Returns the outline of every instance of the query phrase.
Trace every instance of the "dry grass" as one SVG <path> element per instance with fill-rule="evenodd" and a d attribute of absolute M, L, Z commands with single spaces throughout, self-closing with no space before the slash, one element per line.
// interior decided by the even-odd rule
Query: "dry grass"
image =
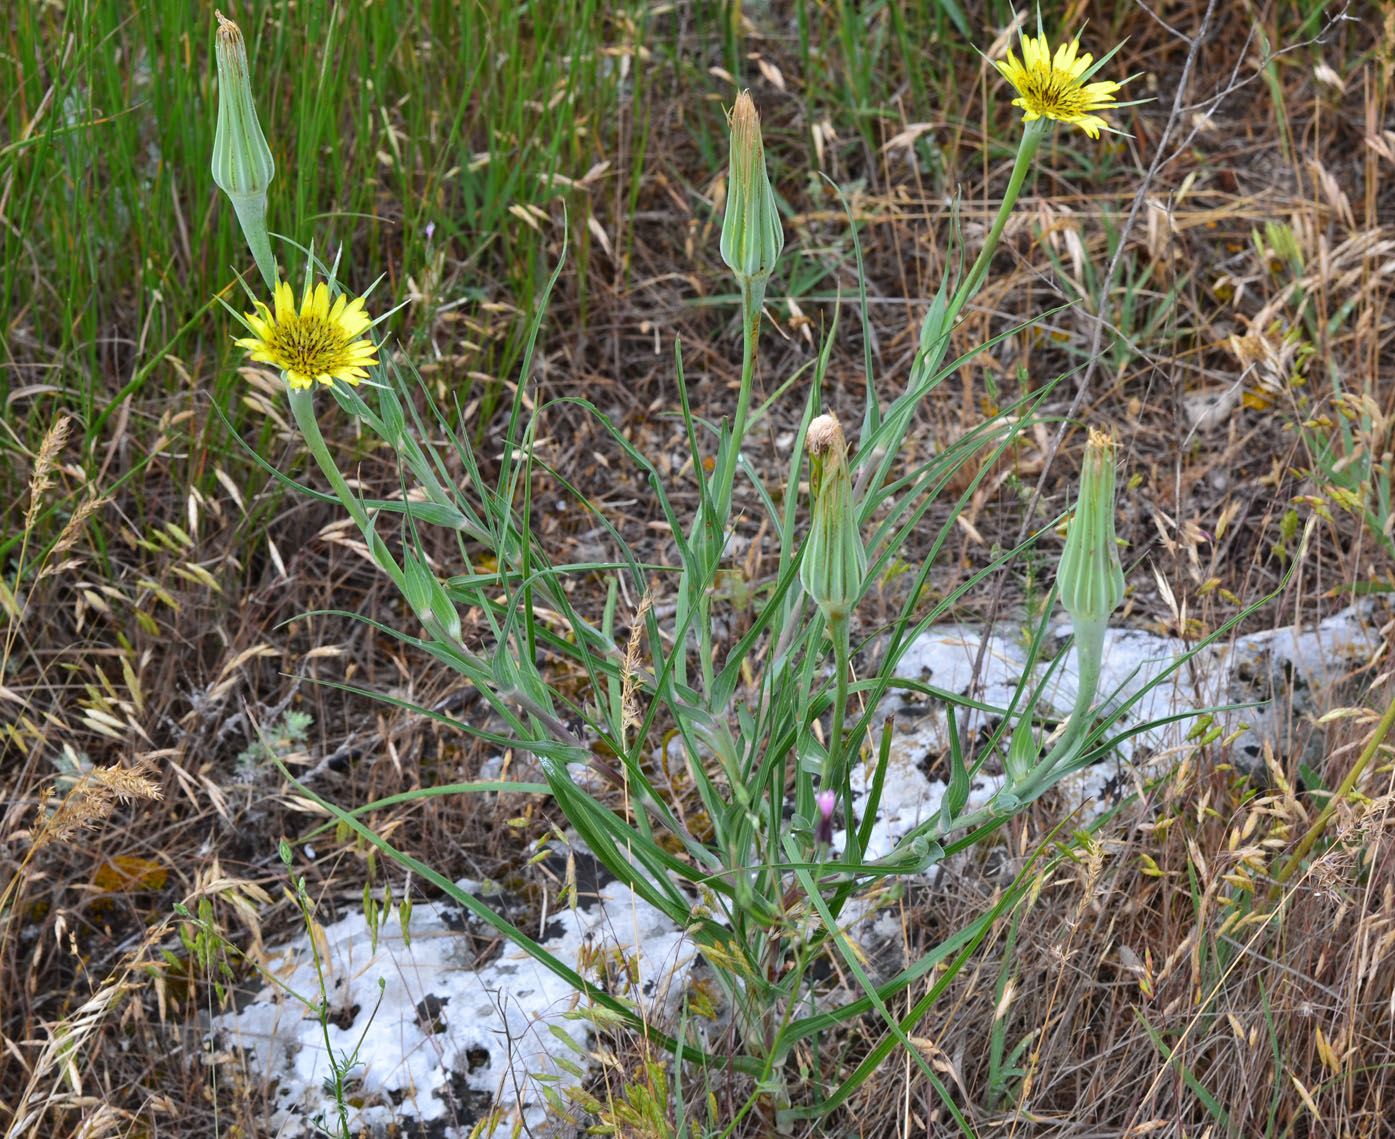
<path fill-rule="evenodd" d="M 0 1123 L 6 1135 L 209 1136 L 218 1118 L 258 1135 L 256 1084 L 213 1089 L 199 1065 L 207 983 L 177 937 L 172 905 L 207 899 L 230 937 L 250 952 L 296 925 L 274 846 L 324 822 L 264 767 L 236 775 L 235 756 L 294 709 L 312 716 L 311 732 L 285 759 L 344 805 L 470 776 L 484 756 L 437 729 L 323 680 L 459 710 L 471 700 L 360 623 L 306 612 L 343 609 L 393 618 L 384 592 L 332 511 L 267 489 L 246 502 L 233 475 L 219 497 L 176 492 L 195 413 L 151 404 L 155 443 L 138 447 L 122 422 L 91 485 L 57 425 L 35 451 L 26 502 L 5 513 L 45 568 L 20 588 L 5 570 L 6 668 L 0 675 L 0 881 L 14 883 L 0 929 Z M 1089 152 L 1061 133 L 955 346 L 961 351 L 1065 300 L 1078 302 L 974 361 L 921 413 L 915 447 L 938 450 L 980 422 L 985 406 L 1103 354 L 1053 395 L 1045 414 L 1113 426 L 1131 475 L 1120 524 L 1136 565 L 1125 621 L 1196 637 L 1275 586 L 1298 549 L 1284 515 L 1316 506 L 1329 514 L 1290 590 L 1254 624 L 1309 620 L 1348 603 L 1355 585 L 1391 581 L 1390 553 L 1353 509 L 1340 477 L 1365 454 L 1388 465 L 1395 400 L 1390 348 L 1395 146 L 1388 119 L 1395 27 L 1366 3 L 1261 69 L 1262 44 L 1295 44 L 1301 14 L 1291 4 L 1219 4 L 1172 133 L 1169 98 L 1206 5 L 1184 0 L 1156 9 L 1070 4 L 1072 14 L 1131 37 L 1118 59 L 1158 101 L 1122 116 L 1133 137 Z M 1240 777 L 1214 743 L 1039 886 L 1030 911 L 1002 924 L 917 1035 L 984 1135 L 1388 1135 L 1395 1045 L 1395 872 L 1390 855 L 1391 761 L 1381 755 L 1319 854 L 1268 908 L 1268 877 L 1317 811 L 1292 756 L 1273 755 L 1268 786 Z M 844 215 L 812 168 L 850 187 L 867 269 L 872 360 L 882 376 L 904 376 L 924 305 L 945 266 L 946 191 L 962 186 L 967 240 L 979 240 L 1006 175 L 1004 101 L 985 102 L 980 61 L 964 56 L 942 90 L 960 98 L 952 108 L 890 103 L 862 137 L 832 137 L 829 114 L 766 80 L 756 91 L 790 206 L 789 247 L 805 250 L 806 290 L 769 306 L 779 334 L 765 337 L 761 372 L 771 384 L 811 359 L 838 294 L 857 295 Z M 733 341 L 712 224 L 713 173 L 692 141 L 687 75 L 680 68 L 643 89 L 649 136 L 635 207 L 598 185 L 592 215 L 612 240 L 571 258 L 536 368 L 545 395 L 585 394 L 651 455 L 683 453 L 672 407 L 672 337 L 679 335 L 701 412 L 731 404 Z M 1061 509 L 1084 435 L 1051 422 L 985 481 L 930 580 L 946 593 L 1018 532 Z M 506 878 L 550 817 L 538 802 L 463 798 L 385 811 L 372 824 L 454 876 Z M 550 411 L 538 457 L 591 494 L 644 556 L 664 557 L 641 482 L 578 415 Z M 900 1061 L 878 1072 L 840 1128 L 867 1137 L 952 1134 L 932 1091 Z M 980 911 L 998 885 L 981 867 L 965 864 L 943 890 L 916 893 L 903 912 L 909 935 L 930 939 Z M 472 371 L 500 330 L 417 305 L 420 333 L 447 348 L 427 374 L 445 387 Z M 365 877 L 387 872 L 351 843 L 320 837 L 316 892 L 324 911 L 357 904 Z M 827 402 L 852 423 L 866 345 L 844 311 Z M 1369 717 L 1330 724 L 1324 785 L 1334 786 L 1370 731 Z M 598 1097 L 653 1079 L 641 1043 L 620 1041 Z M 470 253 L 457 249 L 411 285 L 448 298 L 469 283 Z M 560 550 L 585 551 L 589 522 L 576 510 L 544 512 L 539 531 Z M 1026 1037 L 1025 1078 L 994 1087 L 987 1060 L 996 1030 L 1011 1049 Z M 794 81 L 801 65 L 794 49 L 756 14 L 760 59 Z M 1030 587 L 1017 579 L 965 603 L 967 618 L 1031 601 Z M 1315 448 L 1332 434 L 1354 422 L 1360 450 L 1324 474 Z M 1010 858 L 1024 858 L 1055 821 L 1047 806 L 1010 836 Z M 268 402 L 267 457 L 290 468 L 295 444 Z M 1346 703 L 1379 708 L 1390 697 L 1381 660 Z M 359 477 L 391 492 L 398 477 L 386 457 L 364 454 Z M 1118 236 L 1143 169 L 1154 171 L 1127 239 Z M 616 170 L 638 153 L 630 127 L 610 138 Z M 764 453 L 779 458 L 789 423 L 773 419 Z M 140 486 L 102 491 L 145 458 Z M 70 504 L 60 524 L 37 511 L 45 497 Z M 88 535 L 95 511 L 112 520 L 99 546 Z M 756 543 L 745 567 L 752 580 L 768 572 Z M 1107 275 L 1106 326 L 1092 314 Z"/>
<path fill-rule="evenodd" d="M 1272 872 L 1313 811 L 1271 758 L 1273 783 L 1267 790 L 1198 752 L 1097 842 L 1081 844 L 1065 869 L 1043 878 L 1028 904 L 998 931 L 1000 944 L 983 948 L 923 1027 L 983 1133 L 1043 1136 L 1200 1135 L 1385 1135 L 1395 1083 L 1391 996 L 1395 979 L 1395 864 L 1390 853 L 1395 767 L 1387 760 L 1359 803 L 1344 811 L 1329 848 L 1272 905 L 1267 897 Z M 943 1110 L 910 1068 L 890 1064 L 865 1087 L 862 1113 L 893 1103 L 876 1135 L 945 1134 Z M 935 924 L 951 928 L 980 910 L 995 885 L 967 866 L 956 884 L 937 898 Z M 1009 1052 L 1025 1039 L 1018 1078 L 993 1085 L 989 1061 L 994 1031 L 1001 1031 Z M 1369 737 L 1370 722 L 1335 732 L 1333 775 Z M 1047 818 L 1013 836 L 1013 854 L 1020 859 L 1039 844 Z"/>

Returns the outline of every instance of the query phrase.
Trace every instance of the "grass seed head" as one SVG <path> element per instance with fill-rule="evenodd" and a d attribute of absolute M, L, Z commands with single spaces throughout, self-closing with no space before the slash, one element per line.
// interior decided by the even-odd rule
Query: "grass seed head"
<path fill-rule="evenodd" d="M 71 423 L 70 417 L 62 414 L 46 433 L 41 443 L 30 479 L 29 486 L 30 499 L 26 521 L 26 530 L 31 529 L 43 496 L 52 484 L 52 473 L 59 455 L 65 446 Z"/>
<path fill-rule="evenodd" d="M 159 801 L 163 793 L 147 760 L 131 766 L 99 766 L 83 774 L 49 815 L 48 810 L 53 797 L 50 789 L 40 797 L 40 820 L 35 829 L 34 849 L 56 842 L 68 842 L 81 830 L 88 829 L 107 818 L 117 804 L 140 800 Z"/>

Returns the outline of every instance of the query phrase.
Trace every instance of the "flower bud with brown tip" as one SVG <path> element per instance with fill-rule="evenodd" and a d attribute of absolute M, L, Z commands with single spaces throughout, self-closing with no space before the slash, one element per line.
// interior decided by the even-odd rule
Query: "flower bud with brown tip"
<path fill-rule="evenodd" d="M 859 529 L 844 435 L 836 416 L 827 414 L 816 417 L 807 428 L 806 445 L 811 461 L 812 522 L 800 570 L 802 584 L 830 622 L 845 620 L 861 595 L 867 565 L 865 549 Z"/>
<path fill-rule="evenodd" d="M 276 275 L 266 230 L 267 190 L 275 174 L 275 162 L 260 126 L 252 91 L 245 43 L 238 25 L 217 12 L 216 55 L 219 84 L 218 114 L 211 165 L 213 180 L 231 199 L 246 239 L 269 288 L 276 285 Z"/>
<path fill-rule="evenodd" d="M 741 92 L 729 116 L 730 134 L 730 156 L 725 213 L 720 242 L 721 257 L 744 286 L 753 282 L 763 285 L 773 271 L 783 249 L 784 237 L 774 193 L 767 173 L 758 113 L 748 92 Z"/>
<path fill-rule="evenodd" d="M 1092 428 L 1089 432 L 1076 508 L 1068 524 L 1067 535 L 1057 574 L 1062 604 L 1076 625 L 1106 622 L 1123 600 L 1125 583 L 1115 538 L 1115 443 L 1111 436 Z"/>

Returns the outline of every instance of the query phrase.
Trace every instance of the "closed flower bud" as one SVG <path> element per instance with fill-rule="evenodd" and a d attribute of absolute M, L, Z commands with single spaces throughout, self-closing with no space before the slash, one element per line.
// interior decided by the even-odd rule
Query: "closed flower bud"
<path fill-rule="evenodd" d="M 1068 524 L 1067 535 L 1057 574 L 1061 603 L 1076 624 L 1103 624 L 1123 600 L 1125 584 L 1115 538 L 1115 444 L 1110 436 L 1091 428 L 1089 433 L 1076 508 Z"/>
<path fill-rule="evenodd" d="M 831 790 L 822 790 L 816 796 L 816 805 L 819 815 L 815 825 L 815 841 L 822 844 L 831 843 L 833 836 L 833 814 L 836 803 L 835 793 Z"/>
<path fill-rule="evenodd" d="M 217 11 L 216 56 L 219 79 L 219 104 L 211 167 L 214 181 L 231 199 L 245 237 L 267 287 L 274 290 L 278 279 L 274 260 L 270 248 L 266 222 L 267 190 L 275 174 L 274 160 L 259 124 L 254 101 L 244 40 L 238 26 Z"/>
<path fill-rule="evenodd" d="M 1007 779 L 1007 787 L 1010 789 L 1023 783 L 1035 768 L 1040 758 L 1041 752 L 1036 740 L 1030 715 L 1023 715 L 1013 731 L 1005 757 L 1005 764 Z"/>
<path fill-rule="evenodd" d="M 233 199 L 265 194 L 275 174 L 274 160 L 260 126 L 252 93 L 245 42 L 237 25 L 217 12 L 216 56 L 219 82 L 219 104 L 211 170 L 215 184 Z"/>
<path fill-rule="evenodd" d="M 758 115 L 748 92 L 741 92 L 730 114 L 730 160 L 726 194 L 726 208 L 720 242 L 721 255 L 725 263 L 743 283 L 757 282 L 763 284 L 773 271 L 783 248 L 784 238 L 774 194 L 767 172 Z"/>
<path fill-rule="evenodd" d="M 811 463 L 812 522 L 800 571 L 802 584 L 830 622 L 846 619 L 860 596 L 866 572 L 866 554 L 859 527 L 843 432 L 837 418 L 827 413 L 811 421 L 805 439 Z"/>

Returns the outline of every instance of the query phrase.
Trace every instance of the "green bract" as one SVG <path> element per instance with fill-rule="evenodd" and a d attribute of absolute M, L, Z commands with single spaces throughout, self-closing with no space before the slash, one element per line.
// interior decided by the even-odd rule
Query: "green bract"
<path fill-rule="evenodd" d="M 219 80 L 219 110 L 213 150 L 212 172 L 215 183 L 230 197 L 261 195 L 262 201 L 275 173 L 274 160 L 260 126 L 252 94 L 245 43 L 238 26 L 218 13 L 219 25 L 216 38 L 216 55 Z"/>
<path fill-rule="evenodd" d="M 741 92 L 730 115 L 730 157 L 725 215 L 720 241 L 722 259 L 737 277 L 744 282 L 763 282 L 769 278 L 783 249 L 784 237 L 773 190 L 766 169 L 759 118 L 748 92 Z"/>
<path fill-rule="evenodd" d="M 1066 541 L 1058 569 L 1059 596 L 1063 606 L 1077 624 L 1104 622 L 1123 601 L 1125 585 L 1116 543 L 1114 522 L 1115 490 L 1114 441 L 1110 436 L 1092 428 L 1089 433 L 1077 505 L 1068 526 Z"/>
<path fill-rule="evenodd" d="M 276 285 L 276 276 L 266 231 L 267 190 L 275 174 L 274 159 L 260 126 L 252 93 L 245 43 L 238 25 L 217 12 L 216 55 L 219 83 L 219 104 L 211 167 L 214 182 L 232 201 L 245 237 L 269 288 Z"/>
<path fill-rule="evenodd" d="M 800 581 L 830 622 L 845 620 L 861 594 L 867 564 L 864 544 L 858 526 L 844 436 L 837 418 L 828 413 L 812 420 L 805 439 L 811 461 L 812 522 L 800 571 Z"/>

